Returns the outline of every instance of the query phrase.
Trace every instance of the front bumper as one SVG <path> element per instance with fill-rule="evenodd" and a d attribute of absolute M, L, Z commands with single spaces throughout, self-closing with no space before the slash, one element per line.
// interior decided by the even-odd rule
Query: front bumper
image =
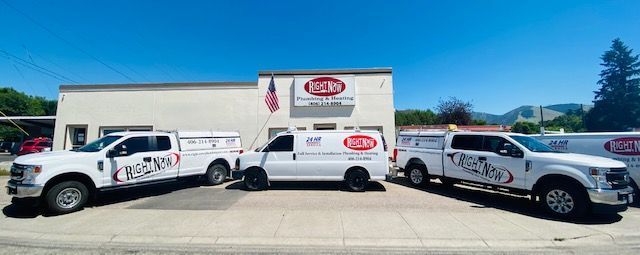
<path fill-rule="evenodd" d="M 10 181 L 7 183 L 6 190 L 7 194 L 17 198 L 34 197 L 39 197 L 41 194 L 43 190 L 44 186 L 40 185 L 26 184 L 20 184 Z"/>
<path fill-rule="evenodd" d="M 245 172 L 244 170 L 235 170 L 231 171 L 231 173 L 232 179 L 236 180 L 240 180 L 243 179 Z"/>
<path fill-rule="evenodd" d="M 612 213 L 624 211 L 627 209 L 628 204 L 632 203 L 635 198 L 631 187 L 626 187 L 628 188 L 617 190 L 595 189 L 587 189 L 588 194 L 592 205 L 592 211 L 596 213 Z"/>

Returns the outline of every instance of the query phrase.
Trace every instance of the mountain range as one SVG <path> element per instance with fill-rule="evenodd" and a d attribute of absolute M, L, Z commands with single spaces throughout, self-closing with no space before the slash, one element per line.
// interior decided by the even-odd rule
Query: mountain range
<path fill-rule="evenodd" d="M 504 114 L 499 115 L 481 112 L 472 112 L 472 118 L 478 120 L 484 120 L 489 124 L 513 125 L 515 123 L 519 121 L 525 121 L 538 123 L 540 120 L 540 106 L 534 106 L 524 105 L 516 108 Z M 556 104 L 542 107 L 542 113 L 545 121 L 554 119 L 565 114 L 570 110 L 574 111 L 579 110 L 582 105 L 584 111 L 590 110 L 594 105 L 584 105 L 572 103 L 568 104 Z"/>

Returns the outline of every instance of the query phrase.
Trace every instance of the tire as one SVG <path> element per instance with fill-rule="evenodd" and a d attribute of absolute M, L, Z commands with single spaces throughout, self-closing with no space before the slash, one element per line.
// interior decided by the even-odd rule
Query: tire
<path fill-rule="evenodd" d="M 577 219 L 586 215 L 589 204 L 586 194 L 581 188 L 574 184 L 569 183 L 565 184 L 556 183 L 544 186 L 540 194 L 541 205 L 548 213 L 557 218 L 568 219 Z"/>
<path fill-rule="evenodd" d="M 346 177 L 345 180 L 346 185 L 349 190 L 355 192 L 361 192 L 365 191 L 366 186 L 368 183 L 368 175 L 364 170 L 360 169 L 356 169 L 349 172 Z"/>
<path fill-rule="evenodd" d="M 87 188 L 83 183 L 76 181 L 65 181 L 55 185 L 46 192 L 46 203 L 49 212 L 56 214 L 63 214 L 77 211 L 83 208 L 89 199 L 89 192 Z"/>
<path fill-rule="evenodd" d="M 260 170 L 252 170 L 246 172 L 244 178 L 244 183 L 246 187 L 247 190 L 255 191 L 260 190 L 265 190 L 267 186 L 267 177 L 264 171 Z"/>
<path fill-rule="evenodd" d="M 206 173 L 205 176 L 206 183 L 210 185 L 218 185 L 224 183 L 227 177 L 228 169 L 222 164 L 213 164 L 208 168 Z"/>
<path fill-rule="evenodd" d="M 429 183 L 430 179 L 429 178 L 428 172 L 424 166 L 420 165 L 411 165 L 406 169 L 405 170 L 405 175 L 408 179 L 411 184 L 416 187 L 425 186 Z"/>

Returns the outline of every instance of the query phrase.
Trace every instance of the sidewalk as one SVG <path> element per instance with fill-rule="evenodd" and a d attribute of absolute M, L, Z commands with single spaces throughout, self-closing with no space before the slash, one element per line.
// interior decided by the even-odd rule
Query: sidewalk
<path fill-rule="evenodd" d="M 254 245 L 356 247 L 499 248 L 512 247 L 538 248 L 566 246 L 640 245 L 640 234 L 636 231 L 640 226 L 640 216 L 627 214 L 620 223 L 589 226 L 544 220 L 507 213 L 486 213 L 480 214 L 413 211 L 409 210 L 387 211 L 361 211 L 357 210 L 337 211 L 265 210 L 260 211 L 240 210 L 212 211 L 90 209 L 72 214 L 53 217 L 39 217 L 31 219 L 0 217 L 0 239 L 18 239 L 78 243 L 90 243 L 95 245 L 124 243 L 153 244 Z"/>

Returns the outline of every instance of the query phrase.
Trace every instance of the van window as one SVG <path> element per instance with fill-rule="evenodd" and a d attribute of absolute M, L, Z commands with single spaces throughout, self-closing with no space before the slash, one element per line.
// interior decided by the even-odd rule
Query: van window
<path fill-rule="evenodd" d="M 452 145 L 450 146 L 454 149 L 469 150 L 475 150 L 479 151 L 482 150 L 483 146 L 483 137 L 479 135 L 455 135 L 452 141 Z"/>
<path fill-rule="evenodd" d="M 278 152 L 284 152 L 293 151 L 293 147 L 294 139 L 293 135 L 286 135 L 278 137 L 270 143 L 264 151 L 267 152 L 267 151 Z"/>
<path fill-rule="evenodd" d="M 170 138 L 167 136 L 158 136 L 156 137 L 157 141 L 157 151 L 164 151 L 169 150 L 171 149 L 171 145 Z"/>

